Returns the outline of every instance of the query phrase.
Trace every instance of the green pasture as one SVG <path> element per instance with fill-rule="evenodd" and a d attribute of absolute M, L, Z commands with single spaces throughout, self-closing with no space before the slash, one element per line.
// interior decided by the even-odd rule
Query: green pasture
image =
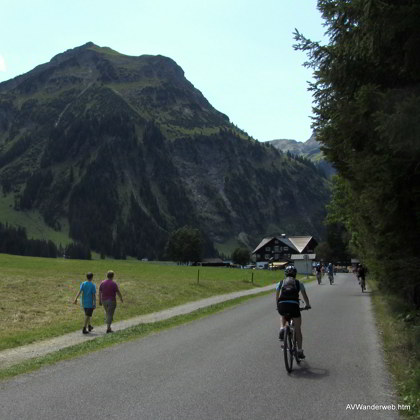
<path fill-rule="evenodd" d="M 108 270 L 113 270 L 124 299 L 123 305 L 119 302 L 114 321 L 126 319 L 213 296 L 273 284 L 282 278 L 283 272 L 263 270 L 245 270 L 225 268 L 198 267 L 156 264 L 134 260 L 77 260 L 25 257 L 0 254 L 1 277 L 0 282 L 0 312 L 1 316 L 0 331 L 0 350 L 16 347 L 81 329 L 83 318 L 83 313 L 79 305 L 72 304 L 81 282 L 85 280 L 85 274 L 90 271 L 94 273 L 94 282 L 98 287 Z M 93 316 L 93 325 L 104 323 L 102 307 L 98 307 Z"/>

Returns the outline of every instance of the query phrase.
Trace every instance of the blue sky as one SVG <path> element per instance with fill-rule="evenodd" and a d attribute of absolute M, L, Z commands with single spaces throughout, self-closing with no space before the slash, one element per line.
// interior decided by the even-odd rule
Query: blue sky
<path fill-rule="evenodd" d="M 307 91 L 307 81 L 311 79 L 311 71 L 302 66 L 306 58 L 305 54 L 293 50 L 293 32 L 295 28 L 313 40 L 322 40 L 325 30 L 314 0 L 122 0 L 116 1 L 100 0 L 0 0 L 0 82 L 10 79 L 48 61 L 57 54 L 90 41 L 100 46 L 106 46 L 126 55 L 159 54 L 172 58 L 183 68 L 186 78 L 198 88 L 215 108 L 228 115 L 232 122 L 260 141 L 283 138 L 305 141 L 311 136 L 310 120 L 312 101 L 311 93 Z"/>

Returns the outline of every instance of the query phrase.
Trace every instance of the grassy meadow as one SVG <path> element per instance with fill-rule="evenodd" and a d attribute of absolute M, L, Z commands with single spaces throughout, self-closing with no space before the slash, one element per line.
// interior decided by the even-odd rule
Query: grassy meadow
<path fill-rule="evenodd" d="M 216 295 L 272 284 L 282 278 L 283 272 L 263 270 L 246 270 L 222 268 L 163 265 L 133 260 L 77 260 L 24 257 L 4 254 L 0 254 L 1 277 L 0 282 L 0 312 L 1 316 L 0 331 L 0 351 L 78 330 L 82 328 L 83 316 L 79 298 L 77 305 L 72 304 L 81 284 L 85 279 L 85 274 L 90 271 L 94 273 L 93 281 L 98 287 L 108 270 L 113 270 L 124 299 L 123 305 L 119 301 L 114 320 L 118 321 L 140 315 L 158 311 L 178 305 Z M 93 325 L 104 324 L 103 307 L 98 307 L 93 314 Z"/>

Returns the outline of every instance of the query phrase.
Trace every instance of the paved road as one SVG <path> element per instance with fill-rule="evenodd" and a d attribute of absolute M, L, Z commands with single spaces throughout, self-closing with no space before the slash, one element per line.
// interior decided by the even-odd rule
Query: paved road
<path fill-rule="evenodd" d="M 90 418 L 115 419 L 168 419 L 193 420 L 218 419 L 397 419 L 397 411 L 378 409 L 379 405 L 396 404 L 383 363 L 373 320 L 369 295 L 362 295 L 352 275 L 338 274 L 334 286 L 310 284 L 307 289 L 314 310 L 304 313 L 304 348 L 307 355 L 306 361 L 289 375 L 285 371 L 278 340 L 278 323 L 273 296 L 258 297 L 239 306 L 194 322 L 135 341 L 43 369 L 33 374 L 24 375 L 0 384 L 0 418 L 36 420 Z M 349 404 L 375 405 L 373 410 L 351 410 Z"/>

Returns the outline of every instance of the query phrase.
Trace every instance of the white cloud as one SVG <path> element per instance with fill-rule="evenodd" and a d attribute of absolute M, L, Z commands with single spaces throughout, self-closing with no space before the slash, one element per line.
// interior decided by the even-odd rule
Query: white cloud
<path fill-rule="evenodd" d="M 0 56 L 0 72 L 6 72 L 6 64 L 3 56 L 1 54 Z"/>

